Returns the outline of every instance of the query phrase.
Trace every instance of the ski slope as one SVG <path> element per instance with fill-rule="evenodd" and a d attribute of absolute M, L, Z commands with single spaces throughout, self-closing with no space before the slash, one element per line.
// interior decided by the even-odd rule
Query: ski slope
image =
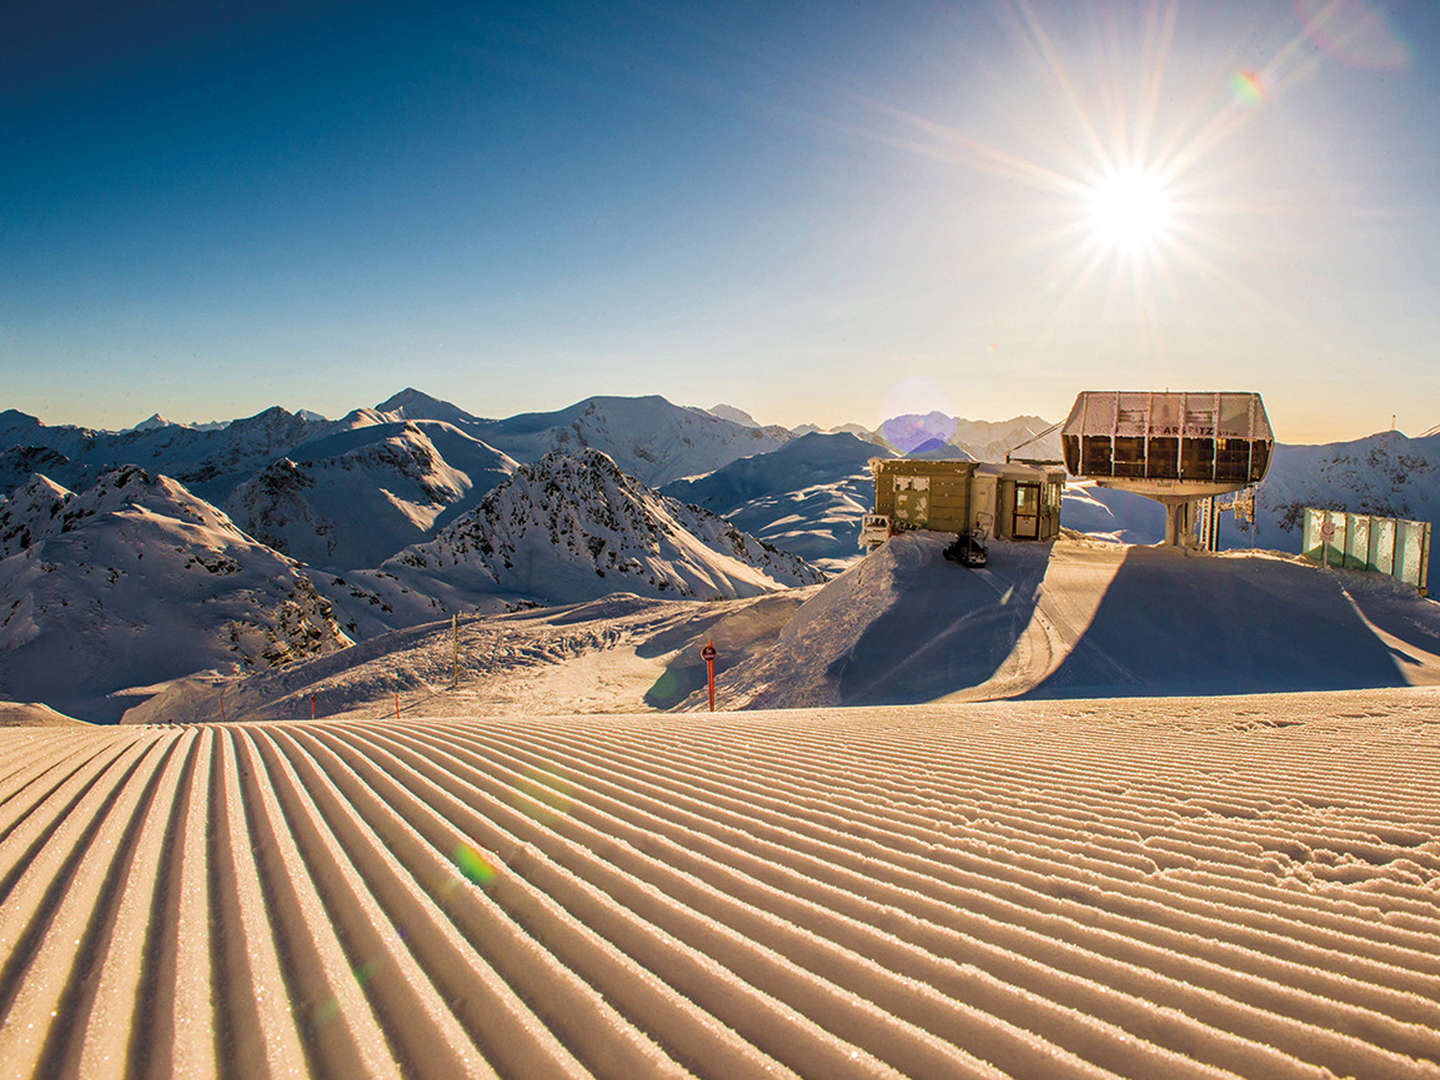
<path fill-rule="evenodd" d="M 1265 697 L 1002 703 L 736 714 L 0 730 L 0 1070 L 7 1075 L 209 1075 L 726 1077 L 1440 1077 L 1440 694 L 1409 688 Z"/>

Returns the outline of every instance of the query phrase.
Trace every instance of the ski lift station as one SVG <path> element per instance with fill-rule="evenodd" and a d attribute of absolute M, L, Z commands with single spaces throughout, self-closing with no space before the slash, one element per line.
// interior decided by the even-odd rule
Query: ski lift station
<path fill-rule="evenodd" d="M 1259 394 L 1238 392 L 1162 392 L 1085 391 L 1079 394 L 1060 432 L 1066 467 L 1075 477 L 1094 480 L 1100 486 L 1130 491 L 1163 503 L 1167 513 L 1165 542 L 1172 545 L 1193 546 L 1200 521 L 1200 501 L 1260 483 L 1268 469 L 1275 439 Z"/>
<path fill-rule="evenodd" d="M 883 543 L 892 530 L 922 529 L 1006 540 L 1053 540 L 1058 534 L 1065 473 L 1059 466 L 899 458 L 889 459 L 873 458 L 869 463 L 875 482 L 874 510 L 862 524 L 861 544 L 872 549 Z"/>

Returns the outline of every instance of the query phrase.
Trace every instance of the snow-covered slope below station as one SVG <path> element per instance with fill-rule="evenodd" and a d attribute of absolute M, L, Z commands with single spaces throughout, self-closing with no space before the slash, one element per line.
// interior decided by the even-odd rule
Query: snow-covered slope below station
<path fill-rule="evenodd" d="M 172 479 L 131 467 L 103 475 L 97 485 L 75 494 L 40 476 L 0 507 L 0 535 L 5 538 L 0 567 L 0 699 L 44 702 L 65 713 L 91 720 L 115 719 L 145 691 L 136 689 L 203 669 L 262 670 L 342 648 L 350 642 L 334 621 L 330 604 L 317 594 L 310 579 L 296 563 L 244 534 L 223 514 Z"/>
<path fill-rule="evenodd" d="M 1076 540 L 1046 544 L 992 543 L 986 570 L 965 570 L 941 558 L 946 536 L 903 533 L 820 590 L 795 612 L 771 650 L 717 676 L 717 700 L 729 708 L 806 707 L 1025 696 L 1074 697 L 1263 692 L 1440 683 L 1440 605 L 1378 575 L 1331 572 L 1272 552 L 1188 556 L 1176 551 Z"/>
<path fill-rule="evenodd" d="M 1376 575 L 1328 572 L 1274 552 L 1193 557 L 1078 538 L 1053 545 L 994 543 L 989 568 L 973 572 L 942 560 L 945 537 L 907 533 L 828 584 L 735 601 L 667 600 L 618 593 L 581 605 L 477 617 L 468 606 L 459 624 L 459 660 L 453 654 L 449 620 L 372 638 L 356 650 L 299 665 L 227 693 L 248 718 L 300 718 L 307 694 L 318 693 L 329 712 L 374 716 L 392 709 L 391 694 L 440 716 L 499 708 L 529 712 L 705 708 L 703 644 L 716 643 L 717 703 L 724 708 L 890 705 L 1011 698 L 1090 698 L 1440 685 L 1440 606 Z M 186 692 L 156 702 L 154 717 L 178 721 L 190 715 Z M 452 663 L 461 679 L 452 689 Z"/>

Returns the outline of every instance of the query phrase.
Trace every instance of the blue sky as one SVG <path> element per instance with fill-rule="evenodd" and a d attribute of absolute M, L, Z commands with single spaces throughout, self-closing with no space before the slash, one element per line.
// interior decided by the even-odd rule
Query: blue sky
<path fill-rule="evenodd" d="M 684 404 L 736 403 L 764 422 L 836 424 L 934 408 L 978 419 L 1032 412 L 1059 418 L 1080 388 L 1260 389 L 1282 439 L 1316 441 L 1440 423 L 1440 124 L 1440 10 L 1430 3 L 1036 3 L 467 5 L 283 4 L 32 5 L 0 15 L 0 139 L 9 151 L 0 182 L 0 402 L 50 421 L 125 427 L 156 410 L 179 420 L 247 415 L 273 403 L 337 415 L 411 384 L 486 416 L 558 407 L 593 393 L 660 394 Z M 1098 233 L 1092 197 L 1117 170 L 1155 176 L 1165 199 L 1164 226 L 1134 249 Z"/>

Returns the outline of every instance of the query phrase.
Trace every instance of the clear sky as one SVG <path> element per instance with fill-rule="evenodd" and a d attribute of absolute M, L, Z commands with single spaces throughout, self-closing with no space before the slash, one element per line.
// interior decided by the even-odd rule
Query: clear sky
<path fill-rule="evenodd" d="M 337 415 L 411 384 L 484 416 L 557 408 L 594 393 L 661 394 L 681 404 L 735 403 L 764 422 L 837 424 L 935 408 L 972 418 L 1063 414 L 1080 388 L 1257 389 L 1285 441 L 1340 440 L 1397 425 L 1413 435 L 1440 422 L 1440 3 L 1321 0 L 1141 2 L 649 3 L 486 5 L 327 3 L 56 3 L 7 5 L 0 25 L 0 402 L 51 422 L 126 427 L 156 410 L 180 421 L 245 416 L 274 403 Z"/>

